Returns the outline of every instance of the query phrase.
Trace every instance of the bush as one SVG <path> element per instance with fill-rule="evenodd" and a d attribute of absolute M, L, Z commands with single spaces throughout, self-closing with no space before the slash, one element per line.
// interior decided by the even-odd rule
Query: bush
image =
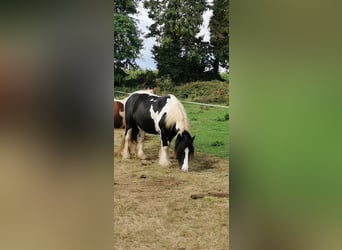
<path fill-rule="evenodd" d="M 152 71 L 137 70 L 133 71 L 127 71 L 123 83 L 120 88 L 125 88 L 127 92 L 135 91 L 136 90 L 146 88 L 152 88 L 156 86 L 158 95 L 164 95 L 172 93 L 181 100 L 186 100 L 205 103 L 216 103 L 229 105 L 229 82 L 216 80 L 210 81 L 201 81 L 193 82 L 179 86 L 176 86 L 169 77 L 157 78 L 157 71 Z M 115 84 L 117 91 L 119 86 L 120 85 Z M 229 119 L 229 115 L 228 117 L 222 119 Z"/>
<path fill-rule="evenodd" d="M 156 86 L 156 79 L 157 75 L 153 71 L 147 70 L 147 71 L 140 73 L 137 75 L 136 80 L 138 84 L 143 86 L 145 88 L 152 88 Z"/>
<path fill-rule="evenodd" d="M 172 91 L 174 88 L 174 86 L 171 79 L 169 77 L 165 77 L 167 78 L 157 79 L 156 82 L 158 89 L 158 93 L 164 93 L 164 94 L 172 92 Z"/>
<path fill-rule="evenodd" d="M 209 81 L 207 82 L 195 82 L 176 87 L 172 90 L 174 94 L 181 99 L 186 99 L 191 100 L 196 102 L 211 103 L 222 103 L 229 104 L 229 85 L 227 82 L 217 81 Z"/>
<path fill-rule="evenodd" d="M 117 84 L 117 86 L 121 86 L 133 88 L 137 89 L 146 88 L 152 88 L 156 86 L 156 81 L 157 73 L 153 71 L 147 70 L 130 70 L 132 71 L 127 71 L 122 79 L 119 80 L 121 84 Z"/>

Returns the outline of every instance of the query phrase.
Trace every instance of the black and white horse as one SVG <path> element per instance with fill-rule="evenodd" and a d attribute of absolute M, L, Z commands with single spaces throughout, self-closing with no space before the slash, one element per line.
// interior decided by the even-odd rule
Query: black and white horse
<path fill-rule="evenodd" d="M 161 139 L 161 148 L 159 156 L 159 164 L 162 166 L 170 166 L 171 164 L 168 154 L 168 147 L 173 138 L 177 135 L 175 146 L 175 153 L 180 167 L 182 171 L 188 171 L 189 161 L 194 152 L 193 142 L 195 137 L 192 137 L 189 130 L 189 123 L 183 106 L 180 102 L 174 95 L 160 96 L 144 91 L 138 91 L 133 93 L 126 99 L 125 106 L 125 114 L 126 126 L 125 135 L 123 141 L 121 156 L 125 159 L 130 158 L 129 145 L 132 141 L 136 143 L 137 157 L 140 159 L 147 159 L 143 151 L 144 132 L 151 134 L 159 134 Z"/>

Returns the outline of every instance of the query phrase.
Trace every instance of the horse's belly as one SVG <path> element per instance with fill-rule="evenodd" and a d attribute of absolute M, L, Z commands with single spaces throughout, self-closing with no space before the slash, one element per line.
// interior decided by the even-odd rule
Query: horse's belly
<path fill-rule="evenodd" d="M 146 133 L 153 134 L 157 134 L 159 133 L 155 130 L 155 126 L 154 123 L 149 122 L 146 122 L 138 124 L 139 128 L 146 132 Z"/>
<path fill-rule="evenodd" d="M 152 134 L 159 134 L 157 131 L 153 130 L 143 130 L 147 133 Z"/>

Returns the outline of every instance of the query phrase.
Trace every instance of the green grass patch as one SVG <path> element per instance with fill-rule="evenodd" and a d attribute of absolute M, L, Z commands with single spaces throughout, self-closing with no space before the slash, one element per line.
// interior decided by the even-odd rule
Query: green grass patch
<path fill-rule="evenodd" d="M 229 73 L 221 73 L 220 75 L 222 79 L 223 79 L 228 82 L 229 82 Z"/>
<path fill-rule="evenodd" d="M 223 117 L 219 117 L 215 120 L 220 121 L 225 121 L 229 120 L 229 113 L 226 113 Z"/>
<path fill-rule="evenodd" d="M 229 151 L 229 145 L 228 141 L 229 137 L 229 113 L 225 109 L 213 107 L 205 107 L 197 105 L 189 104 L 184 104 L 190 123 L 190 128 L 192 135 L 196 136 L 194 143 L 196 152 L 201 152 L 215 155 L 221 158 L 228 159 Z M 218 121 L 218 117 L 221 118 L 222 121 Z"/>
<path fill-rule="evenodd" d="M 224 145 L 225 143 L 221 141 L 215 141 L 211 143 L 211 146 L 214 147 L 218 147 Z"/>

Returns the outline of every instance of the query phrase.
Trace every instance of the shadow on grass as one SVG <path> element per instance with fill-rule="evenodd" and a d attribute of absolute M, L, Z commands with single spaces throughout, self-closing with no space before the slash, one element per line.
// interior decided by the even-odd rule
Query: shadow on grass
<path fill-rule="evenodd" d="M 217 163 L 219 163 L 219 159 L 216 158 L 209 155 L 204 154 L 200 153 L 202 154 L 195 154 L 193 159 L 192 162 L 191 164 L 190 162 L 191 168 L 190 172 L 191 171 L 195 172 L 199 172 L 216 168 L 217 167 Z"/>

